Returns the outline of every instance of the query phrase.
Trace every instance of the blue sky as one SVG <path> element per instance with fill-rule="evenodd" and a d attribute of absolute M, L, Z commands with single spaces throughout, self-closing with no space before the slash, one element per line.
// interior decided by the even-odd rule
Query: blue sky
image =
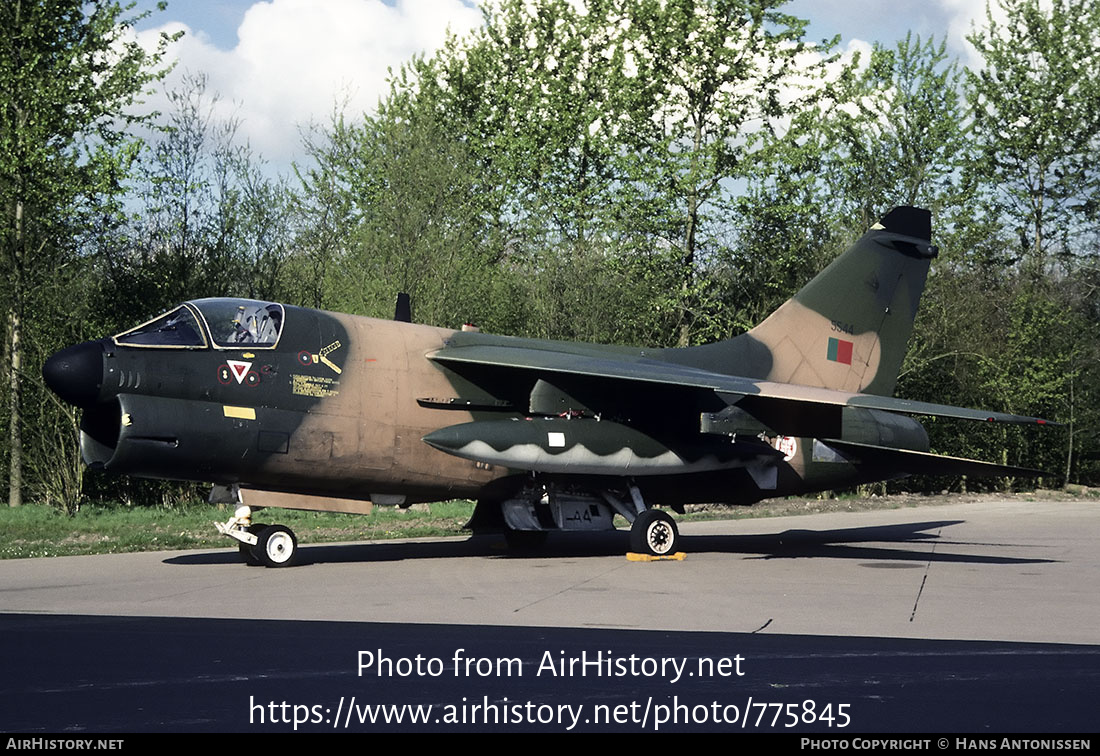
<path fill-rule="evenodd" d="M 475 2 L 464 0 L 174 0 L 163 13 L 155 10 L 156 0 L 139 0 L 137 9 L 154 11 L 138 28 L 141 40 L 151 42 L 160 30 L 187 32 L 171 53 L 177 62 L 166 86 L 177 86 L 183 76 L 203 72 L 208 78 L 208 89 L 221 97 L 215 108 L 220 117 L 239 120 L 239 136 L 282 171 L 300 156 L 301 130 L 311 123 L 327 123 L 339 102 L 352 114 L 372 109 L 384 92 L 387 71 L 417 53 L 429 52 L 442 43 L 448 28 L 459 33 L 479 24 L 481 15 Z M 963 39 L 975 19 L 984 19 L 984 0 L 792 0 L 785 10 L 810 21 L 808 36 L 812 41 L 840 34 L 842 50 L 858 49 L 876 41 L 890 45 L 910 31 L 925 37 L 947 38 L 950 52 L 966 63 L 971 59 Z"/>

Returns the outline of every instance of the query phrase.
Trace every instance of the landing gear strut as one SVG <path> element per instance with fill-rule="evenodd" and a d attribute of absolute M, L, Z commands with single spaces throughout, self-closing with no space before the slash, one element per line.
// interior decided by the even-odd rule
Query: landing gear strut
<path fill-rule="evenodd" d="M 510 549 L 516 553 L 530 552 L 542 545 L 550 531 L 598 531 L 615 529 L 614 518 L 617 514 L 630 523 L 630 552 L 648 557 L 669 557 L 679 551 L 679 535 L 677 525 L 669 513 L 648 506 L 639 487 L 631 481 L 622 481 L 625 487 L 590 488 L 574 487 L 553 481 L 545 482 L 536 481 L 502 499 L 484 499 L 480 501 L 467 527 L 482 531 L 503 532 Z"/>
<path fill-rule="evenodd" d="M 226 523 L 214 523 L 219 532 L 238 541 L 238 550 L 244 562 L 250 566 L 261 565 L 268 567 L 285 567 L 293 564 L 297 553 L 297 540 L 292 530 L 284 525 L 273 525 L 251 524 L 251 515 L 253 510 L 249 507 L 242 505 L 237 507 L 232 517 Z"/>

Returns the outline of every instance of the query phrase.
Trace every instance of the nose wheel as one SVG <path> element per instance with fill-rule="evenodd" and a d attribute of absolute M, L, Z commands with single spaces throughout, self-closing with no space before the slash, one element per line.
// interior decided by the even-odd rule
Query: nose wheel
<path fill-rule="evenodd" d="M 283 567 L 291 565 L 295 558 L 297 550 L 297 541 L 292 529 L 282 525 L 272 525 L 262 530 L 258 535 L 256 544 L 251 550 L 253 557 L 266 567 Z"/>

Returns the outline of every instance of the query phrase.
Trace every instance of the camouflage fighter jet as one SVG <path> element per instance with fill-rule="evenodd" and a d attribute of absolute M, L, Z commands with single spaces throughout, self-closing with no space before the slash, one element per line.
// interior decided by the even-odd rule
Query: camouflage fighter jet
<path fill-rule="evenodd" d="M 47 360 L 43 377 L 61 399 L 84 409 L 80 437 L 83 459 L 92 468 L 141 477 L 211 482 L 211 500 L 237 504 L 235 514 L 218 530 L 236 540 L 246 561 L 281 567 L 294 561 L 298 541 L 288 527 L 253 523 L 253 511 L 268 506 L 366 513 L 372 504 L 399 505 L 454 498 L 476 499 L 472 530 L 502 530 L 513 545 L 536 545 L 549 531 L 611 529 L 615 513 L 630 521 L 631 550 L 663 556 L 678 550 L 677 524 L 659 505 L 678 511 L 692 501 L 741 504 L 914 474 L 1019 475 L 1034 471 L 931 454 L 925 429 L 908 414 L 1013 423 L 1044 423 L 1034 418 L 891 398 L 932 258 L 929 212 L 899 206 L 751 332 L 719 343 L 680 349 L 642 349 L 533 340 L 411 324 L 404 301 L 394 322 L 325 312 L 275 303 L 226 298 L 194 300 L 121 334 L 64 349 Z"/>

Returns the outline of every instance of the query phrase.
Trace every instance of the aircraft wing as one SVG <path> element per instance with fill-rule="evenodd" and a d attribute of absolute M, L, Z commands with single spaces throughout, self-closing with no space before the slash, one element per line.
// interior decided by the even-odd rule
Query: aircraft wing
<path fill-rule="evenodd" d="M 723 374 L 646 357 L 644 352 L 601 356 L 587 349 L 574 352 L 532 348 L 524 345 L 486 344 L 472 343 L 445 347 L 428 355 L 429 359 L 447 366 L 476 365 L 501 369 L 590 377 L 714 391 L 728 403 L 762 407 L 766 416 L 784 406 L 853 407 L 919 415 L 938 416 L 989 422 L 1021 424 L 1058 424 L 1039 418 L 917 401 L 761 380 Z"/>

